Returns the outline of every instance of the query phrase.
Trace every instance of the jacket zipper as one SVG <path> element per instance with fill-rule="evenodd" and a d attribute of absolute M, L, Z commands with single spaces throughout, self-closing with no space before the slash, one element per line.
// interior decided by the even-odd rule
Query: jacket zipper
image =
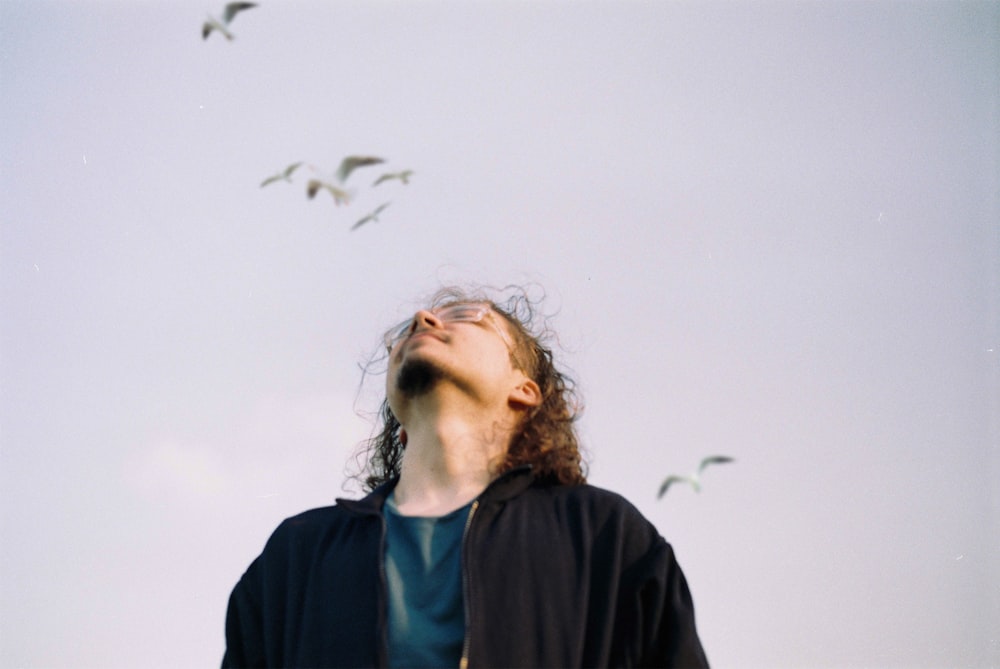
<path fill-rule="evenodd" d="M 381 591 L 379 601 L 379 628 L 381 632 L 378 653 L 378 663 L 380 667 L 388 667 L 388 636 L 387 603 L 388 592 L 387 579 L 385 569 L 385 555 L 387 531 L 387 524 L 384 516 L 380 515 L 381 529 L 380 547 L 378 557 L 378 566 Z"/>
<path fill-rule="evenodd" d="M 471 597 L 469 584 L 468 569 L 467 545 L 469 532 L 473 517 L 479 507 L 479 499 L 472 502 L 463 531 L 462 548 L 462 578 L 464 609 L 465 628 L 462 655 L 460 660 L 459 669 L 467 669 L 469 662 L 469 654 L 471 638 Z"/>

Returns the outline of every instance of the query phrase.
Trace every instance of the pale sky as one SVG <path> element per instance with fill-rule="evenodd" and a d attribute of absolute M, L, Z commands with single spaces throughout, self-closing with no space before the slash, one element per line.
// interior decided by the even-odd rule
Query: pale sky
<path fill-rule="evenodd" d="M 587 406 L 580 429 L 589 453 L 591 482 L 627 495 L 673 545 L 688 578 L 707 655 L 718 667 L 1000 667 L 1000 232 L 1000 3 L 392 2 L 261 2 L 232 21 L 234 41 L 199 35 L 206 13 L 221 14 L 223 2 L 0 1 L 0 667 L 173 667 L 218 665 L 228 593 L 281 519 L 359 491 L 345 484 L 345 466 L 369 430 L 382 376 L 360 388 L 361 369 L 384 331 L 445 283 L 531 284 L 560 336 L 557 356 L 578 380 Z M 332 172 L 348 153 L 382 156 L 386 165 L 360 169 L 348 180 L 355 200 L 338 208 L 330 197 L 305 198 L 305 179 Z M 709 453 L 738 460 L 706 471 L 702 493 L 679 487 L 657 502 L 656 490 L 666 474 L 687 472 Z M 295 161 L 307 161 L 292 181 L 260 188 L 260 181 Z M 410 183 L 370 186 L 382 168 L 415 171 Z M 376 221 L 350 233 L 351 224 L 384 200 L 392 203 Z"/>

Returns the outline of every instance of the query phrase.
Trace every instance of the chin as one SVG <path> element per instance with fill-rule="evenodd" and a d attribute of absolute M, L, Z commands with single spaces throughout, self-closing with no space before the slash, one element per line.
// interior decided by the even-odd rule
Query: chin
<path fill-rule="evenodd" d="M 442 376 L 441 370 L 428 360 L 418 357 L 412 357 L 405 360 L 397 371 L 395 381 L 395 388 L 401 395 L 411 397 L 421 395 L 430 391 Z"/>

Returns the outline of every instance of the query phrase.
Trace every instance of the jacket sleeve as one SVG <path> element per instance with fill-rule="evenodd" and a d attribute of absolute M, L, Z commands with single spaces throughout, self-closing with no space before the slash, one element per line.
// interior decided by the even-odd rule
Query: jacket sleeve
<path fill-rule="evenodd" d="M 709 667 L 708 662 L 696 630 L 693 601 L 686 580 L 670 545 L 660 536 L 643 558 L 629 569 L 632 573 L 625 578 L 634 586 L 626 589 L 630 602 L 622 602 L 622 613 L 627 620 L 626 629 L 631 628 L 633 646 L 626 654 L 637 667 Z"/>
<path fill-rule="evenodd" d="M 258 560 L 253 563 L 234 588 L 229 600 L 225 625 L 226 648 L 221 665 L 224 669 L 240 667 L 265 667 L 267 663 L 265 655 L 262 611 L 258 601 L 252 592 Z"/>

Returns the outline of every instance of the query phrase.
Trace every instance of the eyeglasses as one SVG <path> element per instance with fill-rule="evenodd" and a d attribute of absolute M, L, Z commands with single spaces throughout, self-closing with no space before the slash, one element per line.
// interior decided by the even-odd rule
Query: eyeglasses
<path fill-rule="evenodd" d="M 461 322 L 478 323 L 488 318 L 489 323 L 503 340 L 508 349 L 512 349 L 512 343 L 509 336 L 496 321 L 492 314 L 493 310 L 489 305 L 460 303 L 429 310 L 437 319 L 444 323 L 454 323 Z M 391 350 L 416 329 L 416 317 L 406 320 L 388 331 L 384 336 L 384 340 L 387 350 Z"/>

